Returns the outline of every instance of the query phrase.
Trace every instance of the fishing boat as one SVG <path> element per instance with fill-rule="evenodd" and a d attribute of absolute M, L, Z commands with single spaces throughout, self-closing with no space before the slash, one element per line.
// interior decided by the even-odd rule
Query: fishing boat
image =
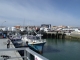
<path fill-rule="evenodd" d="M 9 38 L 16 48 L 22 47 L 23 41 L 21 39 L 21 35 L 17 33 L 15 34 L 14 34 L 9 35 L 8 39 Z"/>
<path fill-rule="evenodd" d="M 26 42 L 28 42 L 28 46 L 35 51 L 39 53 L 42 53 L 43 51 L 44 44 L 46 43 L 46 40 L 41 39 L 41 35 L 39 34 L 35 35 L 37 36 L 31 35 L 24 35 L 22 36 L 22 40 L 25 44 L 26 46 Z"/>
<path fill-rule="evenodd" d="M 44 44 L 46 43 L 46 40 L 44 39 L 45 40 L 41 39 L 41 36 L 43 35 L 39 34 L 34 35 L 36 36 L 32 35 L 27 35 L 29 34 L 23 35 L 21 37 L 21 35 L 17 33 L 14 35 L 10 35 L 9 38 L 15 46 L 16 48 L 21 47 L 27 47 L 27 46 L 33 50 L 39 53 L 42 53 L 43 51 Z"/>

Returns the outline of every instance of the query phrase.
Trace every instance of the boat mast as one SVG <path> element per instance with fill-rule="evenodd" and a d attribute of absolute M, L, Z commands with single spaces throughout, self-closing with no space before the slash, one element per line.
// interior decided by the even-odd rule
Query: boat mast
<path fill-rule="evenodd" d="M 23 25 L 23 30 L 25 27 L 25 20 L 24 18 Z"/>

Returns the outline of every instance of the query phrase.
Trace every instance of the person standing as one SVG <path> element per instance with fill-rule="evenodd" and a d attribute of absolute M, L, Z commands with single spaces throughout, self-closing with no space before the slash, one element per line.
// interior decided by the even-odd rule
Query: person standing
<path fill-rule="evenodd" d="M 7 44 L 7 48 L 10 48 L 10 40 L 8 38 Z"/>
<path fill-rule="evenodd" d="M 26 41 L 26 45 L 28 48 L 28 41 Z"/>

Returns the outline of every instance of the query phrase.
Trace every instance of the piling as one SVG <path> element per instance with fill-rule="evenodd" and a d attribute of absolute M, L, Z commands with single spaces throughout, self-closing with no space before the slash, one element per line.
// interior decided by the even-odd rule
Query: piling
<path fill-rule="evenodd" d="M 43 33 L 42 39 L 43 38 L 51 38 L 60 39 L 64 39 L 65 37 L 65 33 L 60 32 L 56 31 L 57 32 L 47 32 Z"/>

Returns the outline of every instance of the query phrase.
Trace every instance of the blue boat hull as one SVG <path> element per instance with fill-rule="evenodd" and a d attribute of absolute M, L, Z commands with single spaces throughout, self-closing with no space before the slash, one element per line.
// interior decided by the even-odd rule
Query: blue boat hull
<path fill-rule="evenodd" d="M 44 43 L 36 44 L 30 44 L 28 45 L 30 48 L 38 53 L 42 54 L 43 53 L 43 49 L 45 42 Z"/>

